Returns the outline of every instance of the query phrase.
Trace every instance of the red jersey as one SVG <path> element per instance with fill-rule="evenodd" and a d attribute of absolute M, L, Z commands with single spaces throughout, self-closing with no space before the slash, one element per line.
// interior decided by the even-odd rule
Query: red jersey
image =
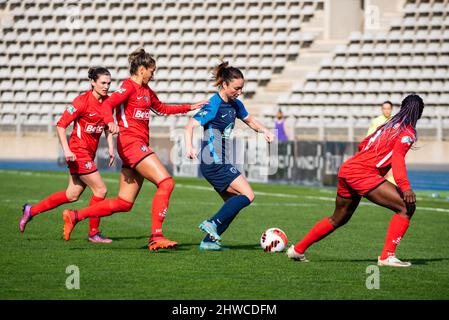
<path fill-rule="evenodd" d="M 105 126 L 102 115 L 102 110 L 104 107 L 100 101 L 96 99 L 91 90 L 75 98 L 70 106 L 65 111 L 56 125 L 62 128 L 67 128 L 74 120 L 74 127 L 69 142 L 70 149 L 77 157 L 77 159 L 83 159 L 87 158 L 94 159 L 100 138 Z M 107 98 L 102 102 L 107 101 Z"/>
<path fill-rule="evenodd" d="M 138 140 L 147 145 L 149 144 L 149 127 L 150 111 L 160 114 L 172 114 L 185 113 L 190 111 L 190 105 L 167 105 L 162 103 L 157 97 L 154 91 L 146 84 L 141 86 L 129 78 L 124 80 L 120 88 L 114 92 L 104 104 L 104 120 L 106 124 L 114 121 L 112 114 L 112 109 L 115 108 L 115 112 L 117 123 L 120 128 L 118 139 L 124 144 L 132 143 Z"/>
<path fill-rule="evenodd" d="M 369 174 L 374 174 L 384 176 L 392 168 L 395 181 L 402 192 L 411 189 L 411 187 L 406 173 L 405 156 L 406 154 L 416 140 L 415 129 L 410 126 L 398 133 L 399 123 L 395 127 L 388 129 L 381 129 L 377 130 L 372 134 L 366 137 L 358 146 L 359 152 L 345 162 L 340 169 L 339 177 L 358 177 L 362 178 Z"/>

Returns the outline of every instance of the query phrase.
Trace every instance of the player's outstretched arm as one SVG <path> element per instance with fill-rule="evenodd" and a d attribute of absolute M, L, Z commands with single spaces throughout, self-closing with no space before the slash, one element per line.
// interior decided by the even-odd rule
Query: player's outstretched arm
<path fill-rule="evenodd" d="M 243 120 L 250 128 L 252 128 L 254 131 L 264 133 L 264 137 L 267 142 L 270 143 L 274 140 L 275 137 L 273 133 L 260 122 L 251 115 L 250 115 Z"/>

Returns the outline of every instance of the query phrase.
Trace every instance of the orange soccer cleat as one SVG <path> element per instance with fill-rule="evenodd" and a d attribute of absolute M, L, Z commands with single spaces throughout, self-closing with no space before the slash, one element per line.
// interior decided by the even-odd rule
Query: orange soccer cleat
<path fill-rule="evenodd" d="M 62 215 L 63 217 L 64 223 L 63 236 L 66 241 L 70 241 L 70 236 L 77 222 L 78 222 L 76 218 L 77 214 L 76 211 L 68 210 L 64 210 Z"/>
<path fill-rule="evenodd" d="M 148 249 L 151 251 L 155 251 L 159 249 L 165 249 L 172 248 L 176 246 L 177 246 L 177 242 L 173 241 L 168 239 L 163 236 L 158 236 L 160 237 L 150 237 L 150 240 L 148 245 Z"/>

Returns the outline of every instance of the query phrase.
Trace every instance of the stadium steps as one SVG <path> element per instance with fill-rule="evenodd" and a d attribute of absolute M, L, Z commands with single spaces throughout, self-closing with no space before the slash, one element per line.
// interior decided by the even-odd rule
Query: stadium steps
<path fill-rule="evenodd" d="M 269 108 L 273 108 L 274 113 L 279 97 L 290 93 L 294 84 L 304 82 L 308 73 L 319 70 L 321 61 L 326 58 L 331 57 L 336 46 L 341 45 L 345 41 L 325 40 L 315 40 L 309 48 L 304 49 L 295 61 L 287 62 L 282 73 L 273 76 L 266 87 L 259 87 L 252 99 L 248 99 L 245 104 L 251 113 L 256 115 L 260 115 Z"/>

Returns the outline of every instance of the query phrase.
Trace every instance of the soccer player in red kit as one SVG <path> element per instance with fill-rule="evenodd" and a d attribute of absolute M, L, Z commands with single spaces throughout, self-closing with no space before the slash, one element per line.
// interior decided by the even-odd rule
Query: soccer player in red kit
<path fill-rule="evenodd" d="M 416 198 L 407 177 L 405 161 L 405 155 L 411 147 L 417 140 L 416 125 L 423 112 L 424 104 L 422 98 L 413 94 L 406 97 L 402 102 L 400 111 L 373 133 L 365 138 L 359 145 L 359 152 L 342 164 L 338 174 L 338 186 L 335 209 L 333 215 L 322 220 L 316 224 L 302 240 L 287 250 L 287 256 L 292 259 L 307 262 L 304 253 L 308 247 L 327 236 L 337 228 L 347 223 L 356 209 L 363 196 L 374 203 L 389 209 L 395 213 L 390 221 L 383 250 L 378 259 L 378 265 L 382 266 L 403 267 L 409 267 L 412 263 L 399 260 L 395 255 L 396 248 L 409 226 L 410 219 L 414 213 Z M 383 177 L 391 168 L 398 188 Z"/>
<path fill-rule="evenodd" d="M 162 232 L 162 224 L 168 209 L 169 199 L 174 187 L 174 182 L 164 166 L 149 145 L 149 128 L 150 110 L 160 114 L 175 114 L 184 113 L 202 107 L 206 102 L 190 105 L 180 105 L 172 106 L 161 103 L 154 92 L 148 85 L 156 69 L 156 64 L 153 58 L 143 49 L 138 49 L 129 55 L 130 71 L 131 77 L 125 80 L 117 91 L 113 93 L 105 103 L 105 109 L 104 120 L 108 125 L 111 133 L 118 133 L 117 150 L 123 162 L 120 178 L 120 187 L 118 197 L 114 199 L 108 199 L 98 203 L 94 206 L 75 211 L 67 210 L 63 211 L 64 227 L 64 239 L 69 241 L 71 233 L 77 222 L 89 217 L 101 217 L 110 215 L 116 212 L 126 212 L 131 210 L 145 178 L 157 186 L 157 190 L 154 196 L 152 204 L 152 227 L 148 245 L 149 250 L 156 250 L 162 248 L 172 248 L 178 244 L 166 238 Z M 114 107 L 118 125 L 114 123 L 112 112 Z"/>
<path fill-rule="evenodd" d="M 111 74 L 105 67 L 89 68 L 88 76 L 91 81 L 92 89 L 75 98 L 57 123 L 57 133 L 64 152 L 65 157 L 70 172 L 67 190 L 55 193 L 35 205 L 25 204 L 22 211 L 22 215 L 18 229 L 23 233 L 28 222 L 35 216 L 66 203 L 77 201 L 87 186 L 92 190 L 93 194 L 89 205 L 99 202 L 105 198 L 107 190 L 94 161 L 95 156 L 101 135 L 104 131 L 107 137 L 110 160 L 109 165 L 111 166 L 114 160 L 114 148 L 111 134 L 104 130 L 105 124 L 101 115 L 104 101 L 108 98 L 107 94 L 111 83 Z M 88 240 L 92 242 L 111 242 L 112 240 L 103 236 L 99 229 L 100 219 L 94 216 L 90 221 Z M 66 136 L 66 128 L 74 121 L 74 126 L 69 143 Z"/>

